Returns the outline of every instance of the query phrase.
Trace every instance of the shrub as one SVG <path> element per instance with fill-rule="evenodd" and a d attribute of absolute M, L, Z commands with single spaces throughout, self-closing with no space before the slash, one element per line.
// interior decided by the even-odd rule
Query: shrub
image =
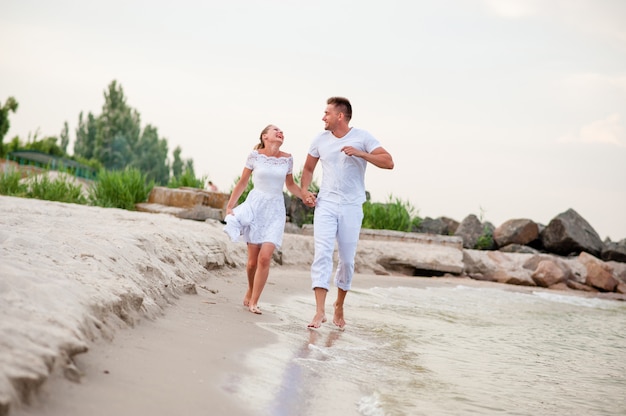
<path fill-rule="evenodd" d="M 422 220 L 418 217 L 412 218 L 414 209 L 410 203 L 404 202 L 398 198 L 394 198 L 390 195 L 387 203 L 373 203 L 369 201 L 365 202 L 363 206 L 364 215 L 363 224 L 363 228 L 376 229 L 383 229 L 401 231 L 407 232 L 411 230 L 412 224 Z"/>
<path fill-rule="evenodd" d="M 135 204 L 146 201 L 149 194 L 154 185 L 154 181 L 147 182 L 146 176 L 137 169 L 133 168 L 126 168 L 125 170 L 119 171 L 109 171 L 101 170 L 98 175 L 98 179 L 90 191 L 89 199 L 91 204 L 96 206 L 120 208 L 130 210 L 135 210 Z"/>
<path fill-rule="evenodd" d="M 11 169 L 1 174 L 0 175 L 0 194 L 3 195 L 23 197 L 26 196 L 27 189 L 27 185 L 20 182 L 21 178 L 21 173 L 17 170 Z"/>
<path fill-rule="evenodd" d="M 488 227 L 484 227 L 483 233 L 477 240 L 475 245 L 475 249 L 480 250 L 490 250 L 494 247 L 494 242 L 492 232 Z"/>
<path fill-rule="evenodd" d="M 172 177 L 168 183 L 167 187 L 170 188 L 189 187 L 203 189 L 206 181 L 204 177 L 200 179 L 196 178 L 193 172 L 194 171 L 186 170 L 180 176 L 176 177 Z"/>
<path fill-rule="evenodd" d="M 29 177 L 27 187 L 26 197 L 45 200 L 69 203 L 86 204 L 87 199 L 83 194 L 81 185 L 70 183 L 68 174 L 64 174 L 58 175 L 54 180 L 50 180 L 49 173 Z"/>

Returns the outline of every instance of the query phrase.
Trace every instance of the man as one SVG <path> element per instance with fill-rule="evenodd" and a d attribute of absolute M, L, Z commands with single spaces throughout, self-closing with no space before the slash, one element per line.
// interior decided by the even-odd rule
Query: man
<path fill-rule="evenodd" d="M 339 259 L 334 281 L 337 291 L 333 321 L 342 330 L 345 326 L 343 307 L 346 295 L 350 289 L 354 270 L 354 260 L 363 217 L 362 205 L 366 200 L 364 180 L 365 172 L 368 162 L 382 169 L 393 169 L 394 165 L 392 157 L 371 134 L 366 131 L 349 126 L 352 114 L 352 108 L 349 100 L 343 97 L 332 97 L 327 100 L 327 106 L 324 113 L 325 130 L 314 139 L 310 147 L 301 177 L 301 184 L 303 201 L 307 204 L 315 203 L 314 226 L 315 256 L 311 268 L 312 287 L 315 293 L 316 313 L 308 328 L 318 328 L 326 321 L 325 302 L 333 266 L 333 254 L 336 240 L 338 247 Z M 318 160 L 322 162 L 322 181 L 317 197 L 308 190 Z"/>

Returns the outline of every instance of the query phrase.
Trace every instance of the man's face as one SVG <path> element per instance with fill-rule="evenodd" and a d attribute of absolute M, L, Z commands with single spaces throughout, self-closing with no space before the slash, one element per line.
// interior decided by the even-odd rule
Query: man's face
<path fill-rule="evenodd" d="M 326 107 L 322 120 L 323 120 L 325 124 L 325 130 L 329 131 L 333 131 L 337 127 L 339 119 L 339 113 L 336 109 L 334 105 L 330 104 Z"/>

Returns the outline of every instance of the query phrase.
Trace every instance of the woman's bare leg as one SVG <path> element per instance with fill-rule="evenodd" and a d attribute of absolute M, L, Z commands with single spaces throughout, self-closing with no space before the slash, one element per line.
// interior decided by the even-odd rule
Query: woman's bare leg
<path fill-rule="evenodd" d="M 247 276 L 248 282 L 248 288 L 242 304 L 248 308 L 252 294 L 254 282 L 254 277 L 256 273 L 257 268 L 257 264 L 259 253 L 261 246 L 253 244 L 248 244 L 248 259 L 246 269 Z"/>
<path fill-rule="evenodd" d="M 249 310 L 254 313 L 261 314 L 261 312 L 257 305 L 260 297 L 268 278 L 272 257 L 275 247 L 273 243 L 263 243 L 260 247 L 257 258 L 257 263 L 256 272 L 254 275 L 254 280 L 250 299 L 249 300 Z"/>

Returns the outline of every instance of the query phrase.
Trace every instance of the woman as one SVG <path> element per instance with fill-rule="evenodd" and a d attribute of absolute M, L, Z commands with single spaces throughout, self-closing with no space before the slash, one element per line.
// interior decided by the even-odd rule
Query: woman
<path fill-rule="evenodd" d="M 247 275 L 249 287 L 242 303 L 253 313 L 261 314 L 258 302 L 268 277 L 270 265 L 274 250 L 281 247 L 286 217 L 283 189 L 285 184 L 290 192 L 300 198 L 302 194 L 299 186 L 295 184 L 292 174 L 293 160 L 291 155 L 280 150 L 284 137 L 283 132 L 275 125 L 268 125 L 260 134 L 260 142 L 249 155 L 242 173 L 231 194 L 227 207 L 224 231 L 235 241 L 239 241 L 242 235 L 248 247 Z M 249 193 L 244 203 L 236 207 L 235 205 L 246 188 L 254 170 L 254 187 Z"/>

